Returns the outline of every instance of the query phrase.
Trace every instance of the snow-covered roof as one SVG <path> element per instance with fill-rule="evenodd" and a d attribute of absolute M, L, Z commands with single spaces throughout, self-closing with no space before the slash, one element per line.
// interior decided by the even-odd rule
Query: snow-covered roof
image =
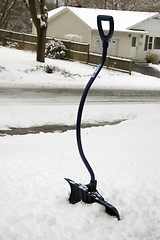
<path fill-rule="evenodd" d="M 96 16 L 101 15 L 109 15 L 113 17 L 114 19 L 115 31 L 125 31 L 128 29 L 132 29 L 135 25 L 155 16 L 159 13 L 155 12 L 146 12 L 126 11 L 117 10 L 97 9 L 86 8 L 66 7 L 60 7 L 58 8 L 53 10 L 49 12 L 49 21 L 62 12 L 66 10 L 70 11 L 82 21 L 89 26 L 92 30 L 97 29 L 97 20 Z M 104 30 L 108 30 L 108 24 L 104 24 L 103 28 Z"/>

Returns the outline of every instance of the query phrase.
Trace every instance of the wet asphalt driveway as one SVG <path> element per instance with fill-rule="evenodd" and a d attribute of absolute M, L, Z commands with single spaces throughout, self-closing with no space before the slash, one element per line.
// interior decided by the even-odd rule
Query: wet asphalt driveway
<path fill-rule="evenodd" d="M 132 71 L 138 72 L 145 75 L 153 76 L 159 78 L 160 78 L 160 71 L 156 70 L 156 69 L 151 67 L 148 63 L 142 62 L 133 62 L 132 65 Z"/>

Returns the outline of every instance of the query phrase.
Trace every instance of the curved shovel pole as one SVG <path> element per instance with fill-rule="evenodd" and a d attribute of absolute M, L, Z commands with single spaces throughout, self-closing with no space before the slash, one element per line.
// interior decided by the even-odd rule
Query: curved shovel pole
<path fill-rule="evenodd" d="M 97 189 L 96 188 L 96 182 L 94 173 L 89 163 L 86 158 L 82 147 L 81 134 L 81 125 L 82 113 L 85 101 L 89 90 L 95 79 L 102 68 L 105 62 L 106 58 L 107 50 L 108 46 L 108 42 L 111 38 L 113 34 L 114 30 L 114 24 L 113 19 L 111 16 L 99 15 L 97 18 L 97 22 L 99 33 L 103 43 L 103 49 L 102 58 L 100 63 L 87 84 L 82 95 L 78 111 L 77 118 L 76 132 L 77 142 L 78 147 L 80 155 L 86 167 L 89 172 L 91 177 L 90 188 L 93 190 Z M 110 26 L 108 35 L 105 35 L 103 30 L 102 27 L 102 21 L 109 21 Z"/>
<path fill-rule="evenodd" d="M 104 206 L 106 210 L 107 213 L 113 216 L 116 216 L 119 221 L 120 217 L 118 212 L 116 208 L 106 201 L 104 199 L 99 193 L 96 188 L 97 182 L 95 179 L 95 176 L 93 171 L 89 163 L 86 158 L 82 147 L 81 136 L 81 123 L 82 113 L 85 101 L 89 90 L 92 84 L 105 63 L 108 45 L 108 42 L 112 36 L 114 31 L 114 27 L 113 18 L 110 16 L 105 16 L 101 15 L 97 17 L 97 21 L 99 33 L 103 43 L 103 52 L 101 62 L 93 74 L 85 88 L 81 98 L 77 116 L 76 135 L 77 139 L 77 143 L 80 155 L 86 167 L 89 172 L 91 177 L 91 182 L 87 185 L 77 183 L 71 180 L 72 179 L 65 178 L 66 180 L 69 184 L 71 188 L 71 193 L 69 198 L 69 202 L 73 204 L 74 204 L 82 200 L 83 202 L 88 203 L 92 203 L 96 202 Z M 106 36 L 103 31 L 101 22 L 103 21 L 109 21 L 110 27 L 108 35 Z"/>

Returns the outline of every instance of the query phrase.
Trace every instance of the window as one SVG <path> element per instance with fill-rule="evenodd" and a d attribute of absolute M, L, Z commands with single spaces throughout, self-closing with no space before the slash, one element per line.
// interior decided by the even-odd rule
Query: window
<path fill-rule="evenodd" d="M 147 35 L 146 35 L 144 47 L 144 50 L 147 51 L 149 49 L 155 49 L 160 50 L 160 37 L 154 37 Z"/>
<path fill-rule="evenodd" d="M 155 37 L 154 40 L 154 49 L 160 49 L 160 37 Z"/>
<path fill-rule="evenodd" d="M 153 37 L 149 37 L 148 48 L 148 49 L 152 49 L 153 43 Z"/>
<path fill-rule="evenodd" d="M 131 47 L 136 47 L 137 39 L 137 37 L 135 36 L 132 37 Z"/>
<path fill-rule="evenodd" d="M 148 45 L 149 35 L 146 35 L 145 40 L 144 50 L 147 51 L 148 47 Z"/>
<path fill-rule="evenodd" d="M 147 51 L 148 49 L 152 49 L 153 47 L 153 37 L 148 35 L 146 35 L 145 41 L 144 50 Z"/>

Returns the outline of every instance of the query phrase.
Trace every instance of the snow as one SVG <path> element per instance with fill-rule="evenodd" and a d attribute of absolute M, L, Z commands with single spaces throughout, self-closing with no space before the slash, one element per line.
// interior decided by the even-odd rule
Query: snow
<path fill-rule="evenodd" d="M 81 202 L 71 206 L 67 200 L 70 192 L 69 185 L 63 178 L 68 177 L 79 183 L 88 183 L 89 176 L 80 158 L 76 144 L 75 131 L 67 131 L 63 133 L 45 133 L 0 137 L 0 240 L 42 240 L 61 239 L 68 240 L 72 239 L 79 240 L 92 239 L 103 240 L 107 239 L 112 240 L 160 240 L 160 187 L 159 174 L 160 164 L 159 158 L 160 154 L 160 103 L 112 103 L 97 105 L 89 104 L 85 105 L 83 122 L 96 122 L 120 120 L 127 119 L 117 125 L 87 128 L 82 130 L 82 136 L 85 153 L 94 170 L 98 184 L 98 190 L 106 200 L 115 206 L 120 213 L 121 222 L 105 213 L 104 208 L 96 203 L 89 205 Z M 74 62 L 47 59 L 45 64 L 36 63 L 34 53 L 0 47 L 0 88 L 10 87 L 53 88 L 84 88 L 87 81 L 94 71 L 95 67 Z M 39 103 L 22 102 L 16 103 L 13 98 L 9 100 L 0 98 L 0 130 L 15 126 L 18 127 L 58 123 L 75 124 L 78 103 L 57 105 L 45 102 Z M 153 77 L 147 76 L 133 72 L 131 76 L 126 74 L 103 69 L 93 87 L 107 89 L 160 89 L 160 79 Z M 73 75 L 67 77 L 60 72 L 49 74 L 42 71 L 42 67 L 47 64 L 62 67 Z"/>
<path fill-rule="evenodd" d="M 67 9 L 77 16 L 93 30 L 97 29 L 97 21 L 95 17 L 95 16 L 102 15 L 108 15 L 113 17 L 114 21 L 115 31 L 123 31 L 133 27 L 135 25 L 141 22 L 158 14 L 157 12 L 146 12 L 126 11 L 117 10 L 99 9 L 83 8 L 69 7 L 65 7 L 63 6 L 56 9 L 49 11 L 49 21 L 51 21 L 52 20 L 54 16 L 56 16 Z M 103 27 L 104 30 L 108 30 L 109 25 L 105 23 Z"/>
<path fill-rule="evenodd" d="M 160 64 L 154 64 L 150 63 L 149 66 L 159 71 L 160 71 Z"/>
<path fill-rule="evenodd" d="M 65 37 L 65 39 L 69 40 L 72 41 L 70 40 L 77 42 L 82 42 L 82 36 L 73 34 L 66 34 Z"/>
<path fill-rule="evenodd" d="M 12 87 L 28 87 L 28 86 L 33 88 L 37 87 L 58 88 L 79 88 L 83 89 L 86 84 L 96 68 L 95 66 L 91 66 L 86 64 L 82 64 L 78 62 L 74 62 L 62 60 L 52 59 L 46 59 L 46 64 L 40 63 L 35 62 L 36 56 L 31 52 L 25 52 L 14 49 L 0 47 L 0 53 L 2 57 L 0 64 L 5 70 L 1 69 L 1 76 L 0 81 L 1 87 L 7 87 L 8 85 Z M 93 86 L 93 88 L 112 89 L 145 89 L 160 90 L 160 82 L 159 78 L 153 77 L 148 76 L 133 72 L 131 76 L 125 73 L 123 73 L 102 69 L 98 77 Z M 67 78 L 58 71 L 53 74 L 47 74 L 42 71 L 43 67 L 47 65 L 54 66 L 61 69 L 62 71 L 71 73 L 71 76 Z"/>

